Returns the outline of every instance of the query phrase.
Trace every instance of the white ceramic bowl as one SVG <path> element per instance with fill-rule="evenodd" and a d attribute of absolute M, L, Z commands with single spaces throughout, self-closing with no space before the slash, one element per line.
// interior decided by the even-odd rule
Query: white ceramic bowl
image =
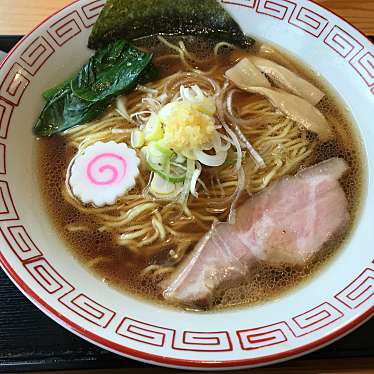
<path fill-rule="evenodd" d="M 114 352 L 146 362 L 175 367 L 198 368 L 237 368 L 268 364 L 294 357 L 320 347 L 337 339 L 369 318 L 373 310 L 374 250 L 374 200 L 374 134 L 373 130 L 374 98 L 374 64 L 373 45 L 360 32 L 332 13 L 309 1 L 303 0 L 238 0 L 222 1 L 247 33 L 279 45 L 299 57 L 322 75 L 338 93 L 356 121 L 362 138 L 367 165 L 367 175 L 363 208 L 358 225 L 348 244 L 321 273 L 311 281 L 287 295 L 263 305 L 217 313 L 193 313 L 164 308 L 144 302 L 110 288 L 94 277 L 71 256 L 51 224 L 43 205 L 37 179 L 35 154 L 36 142 L 30 129 L 42 106 L 41 92 L 68 77 L 91 55 L 85 46 L 91 29 L 103 5 L 105 0 L 79 0 L 53 15 L 38 26 L 15 47 L 0 68 L 0 258 L 2 267 L 22 292 L 44 312 L 63 326 L 91 342 Z"/>

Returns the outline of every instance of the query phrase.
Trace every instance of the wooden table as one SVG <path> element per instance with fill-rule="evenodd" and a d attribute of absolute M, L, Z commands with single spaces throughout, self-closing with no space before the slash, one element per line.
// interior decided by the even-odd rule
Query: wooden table
<path fill-rule="evenodd" d="M 49 15 L 65 5 L 72 0 L 0 0 L 0 35 L 22 35 L 28 32 L 35 25 Z M 339 359 L 327 362 L 329 360 L 310 360 L 306 363 L 298 361 L 292 361 L 280 366 L 272 367 L 265 369 L 251 371 L 254 373 L 283 373 L 287 372 L 292 373 L 361 373 L 374 373 L 374 359 L 369 359 Z M 320 3 L 346 19 L 362 31 L 368 35 L 374 35 L 374 0 L 316 0 Z M 166 371 L 149 367 L 151 368 L 123 370 L 101 370 L 85 372 L 89 372 L 97 374 L 102 373 L 114 374 L 125 373 L 147 373 L 162 372 L 179 373 L 182 371 Z M 72 374 L 77 374 L 79 371 L 68 372 Z"/>
<path fill-rule="evenodd" d="M 0 35 L 22 35 L 28 32 L 34 26 L 46 17 L 65 5 L 72 0 L 0 0 Z M 374 35 L 374 0 L 317 0 L 317 2 L 332 10 L 349 21 L 363 32 L 369 35 Z"/>

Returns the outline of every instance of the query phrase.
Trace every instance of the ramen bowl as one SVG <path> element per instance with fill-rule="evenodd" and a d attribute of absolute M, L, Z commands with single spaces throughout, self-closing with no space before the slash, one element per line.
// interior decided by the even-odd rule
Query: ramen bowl
<path fill-rule="evenodd" d="M 104 4 L 103 0 L 79 0 L 48 18 L 22 39 L 3 62 L 0 71 L 0 260 L 2 267 L 18 288 L 42 311 L 64 327 L 92 343 L 118 354 L 149 363 L 173 367 L 190 368 L 240 368 L 264 365 L 286 360 L 309 352 L 332 342 L 366 321 L 373 311 L 374 258 L 373 254 L 374 190 L 372 178 L 374 171 L 374 134 L 371 116 L 374 106 L 374 53 L 372 44 L 356 29 L 326 9 L 306 0 L 235 0 L 222 2 L 247 34 L 273 43 L 298 58 L 324 78 L 340 97 L 345 109 L 352 117 L 362 141 L 365 174 L 361 209 L 353 232 L 344 246 L 328 264 L 309 281 L 289 292 L 263 304 L 221 311 L 199 313 L 165 307 L 139 299 L 110 287 L 88 271 L 73 257 L 51 222 L 43 201 L 36 159 L 36 143 L 31 128 L 39 113 L 42 103 L 41 92 L 71 75 L 87 60 L 91 53 L 86 47 L 88 36 Z"/>

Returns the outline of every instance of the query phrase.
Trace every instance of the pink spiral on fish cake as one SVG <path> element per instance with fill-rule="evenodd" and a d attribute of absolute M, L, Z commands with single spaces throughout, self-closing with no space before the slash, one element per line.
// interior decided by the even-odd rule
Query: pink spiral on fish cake
<path fill-rule="evenodd" d="M 127 168 L 127 164 L 125 159 L 121 156 L 117 154 L 113 153 L 103 153 L 98 155 L 97 155 L 88 163 L 86 171 L 87 177 L 91 184 L 101 186 L 106 186 L 113 185 L 118 183 L 125 177 Z"/>

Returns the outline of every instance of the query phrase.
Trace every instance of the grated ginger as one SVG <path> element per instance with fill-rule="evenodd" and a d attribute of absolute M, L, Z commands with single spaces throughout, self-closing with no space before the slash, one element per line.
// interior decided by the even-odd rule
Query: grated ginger
<path fill-rule="evenodd" d="M 164 131 L 163 144 L 177 153 L 187 153 L 195 149 L 202 149 L 206 145 L 212 142 L 216 132 L 214 118 L 195 109 L 193 105 L 186 102 L 174 102 L 167 105 L 160 111 L 159 115 L 164 127 Z"/>

